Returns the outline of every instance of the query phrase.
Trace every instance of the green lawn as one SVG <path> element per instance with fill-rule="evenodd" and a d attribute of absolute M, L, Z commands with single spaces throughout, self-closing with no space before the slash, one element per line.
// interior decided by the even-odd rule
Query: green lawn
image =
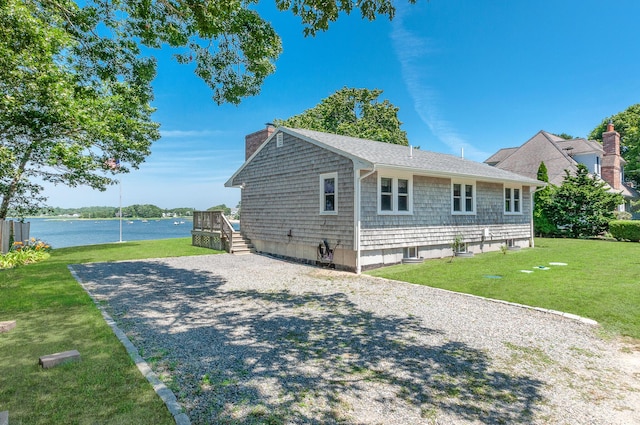
<path fill-rule="evenodd" d="M 572 313 L 598 321 L 604 329 L 613 333 L 640 339 L 640 243 L 617 242 L 593 240 L 553 239 L 535 239 L 535 248 L 516 251 L 486 253 L 469 258 L 463 258 L 427 260 L 421 265 L 403 265 L 388 267 L 371 271 L 371 275 L 435 287 L 523 304 Z M 566 263 L 566 266 L 549 265 L 553 262 Z M 536 269 L 537 266 L 547 266 L 549 270 Z M 520 270 L 534 271 L 526 274 Z"/>
<path fill-rule="evenodd" d="M 173 239 L 98 245 L 54 250 L 49 260 L 11 270 L 0 270 L 0 321 L 17 320 L 17 327 L 10 332 L 0 334 L 0 411 L 9 410 L 9 424 L 41 424 L 66 423 L 89 424 L 101 423 L 118 424 L 170 424 L 175 422 L 162 402 L 138 370 L 89 297 L 73 278 L 67 268 L 68 264 L 191 255 L 212 254 L 216 251 L 190 246 L 190 238 Z M 44 370 L 37 365 L 40 356 L 77 348 L 81 355 L 81 361 Z"/>
<path fill-rule="evenodd" d="M 90 299 L 67 270 L 67 264 L 190 255 L 210 254 L 216 251 L 191 246 L 189 238 L 154 241 L 143 241 L 53 250 L 50 260 L 12 270 L 0 270 L 0 321 L 17 320 L 17 328 L 7 333 L 0 334 L 0 411 L 9 410 L 10 424 L 93 423 L 127 424 L 170 424 L 174 422 L 168 411 L 139 372 Z M 424 264 L 390 267 L 373 271 L 373 275 L 574 313 L 597 320 L 612 333 L 640 338 L 640 244 L 560 239 L 536 239 L 536 248 L 503 253 L 489 253 L 469 258 L 427 260 Z M 46 370 L 37 365 L 39 356 L 71 349 L 78 349 L 83 360 Z M 550 266 L 549 262 L 564 262 L 567 266 Z M 545 265 L 549 270 L 533 269 Z M 536 270 L 527 274 L 519 270 Z"/>

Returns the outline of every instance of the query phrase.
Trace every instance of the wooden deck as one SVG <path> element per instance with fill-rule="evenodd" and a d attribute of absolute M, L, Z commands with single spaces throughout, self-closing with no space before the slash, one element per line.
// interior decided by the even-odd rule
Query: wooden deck
<path fill-rule="evenodd" d="M 240 254 L 253 252 L 253 247 L 249 241 L 240 232 L 235 230 L 233 226 L 226 216 L 220 211 L 195 211 L 193 216 L 192 245 L 202 247 L 219 250 L 224 250 L 230 253 Z"/>

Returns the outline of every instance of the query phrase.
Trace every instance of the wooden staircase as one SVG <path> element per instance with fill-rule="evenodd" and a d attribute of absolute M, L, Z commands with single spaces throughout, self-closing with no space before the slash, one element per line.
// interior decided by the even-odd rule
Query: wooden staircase
<path fill-rule="evenodd" d="M 235 255 L 242 255 L 256 252 L 255 251 L 255 248 L 249 239 L 245 237 L 242 233 L 235 231 L 232 235 L 232 246 L 231 253 Z"/>

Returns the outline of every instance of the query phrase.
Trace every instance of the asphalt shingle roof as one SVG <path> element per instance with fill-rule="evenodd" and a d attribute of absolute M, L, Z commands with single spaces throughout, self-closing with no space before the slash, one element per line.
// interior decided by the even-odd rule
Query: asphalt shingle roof
<path fill-rule="evenodd" d="M 577 170 L 577 162 L 568 155 L 566 150 L 558 145 L 565 140 L 544 131 L 540 131 L 530 139 L 501 161 L 494 165 L 495 167 L 501 169 L 524 175 L 530 178 L 536 178 L 540 163 L 544 162 L 548 172 L 549 182 L 555 185 L 561 185 L 564 180 L 566 169 L 573 173 Z M 490 157 L 486 162 L 494 157 Z"/>
<path fill-rule="evenodd" d="M 407 169 L 417 173 L 458 177 L 467 177 L 477 179 L 485 179 L 491 181 L 503 181 L 534 185 L 543 185 L 538 180 L 478 162 L 452 155 L 416 149 L 411 151 L 410 147 L 364 139 L 303 129 L 280 128 L 285 132 L 294 135 L 302 136 L 334 150 L 365 161 L 378 166 L 382 166 Z"/>
<path fill-rule="evenodd" d="M 567 140 L 542 130 L 518 148 L 505 148 L 500 150 L 483 162 L 501 169 L 517 173 L 533 178 L 537 178 L 537 172 L 541 162 L 545 163 L 550 183 L 559 186 L 563 184 L 567 169 L 572 175 L 576 172 L 578 163 L 572 156 L 584 154 L 595 153 L 603 156 L 603 146 L 596 141 L 579 138 Z M 638 198 L 638 192 L 622 183 L 620 191 L 626 198 Z M 627 162 L 620 158 L 622 165 Z"/>

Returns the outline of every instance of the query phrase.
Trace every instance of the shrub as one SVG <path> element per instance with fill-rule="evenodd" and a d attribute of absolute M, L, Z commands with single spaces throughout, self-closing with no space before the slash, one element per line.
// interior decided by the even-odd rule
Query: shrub
<path fill-rule="evenodd" d="M 636 220 L 614 220 L 609 223 L 609 230 L 612 236 L 620 240 L 627 240 L 636 242 L 640 241 L 640 221 Z"/>
<path fill-rule="evenodd" d="M 626 211 L 616 211 L 615 210 L 614 215 L 617 220 L 631 220 L 632 218 L 632 214 Z"/>
<path fill-rule="evenodd" d="M 24 242 L 18 241 L 14 242 L 9 252 L 4 255 L 0 255 L 0 269 L 5 269 L 12 268 L 23 265 L 38 262 L 46 259 L 50 256 L 49 252 L 51 248 L 48 244 L 35 238 L 32 238 Z"/>

